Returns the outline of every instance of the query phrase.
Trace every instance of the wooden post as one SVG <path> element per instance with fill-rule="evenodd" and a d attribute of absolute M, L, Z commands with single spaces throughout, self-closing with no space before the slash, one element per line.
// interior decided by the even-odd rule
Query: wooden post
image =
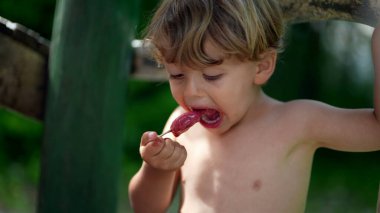
<path fill-rule="evenodd" d="M 60 0 L 57 5 L 52 37 L 48 86 L 47 104 L 45 118 L 45 134 L 42 152 L 42 165 L 37 212 L 42 213 L 109 213 L 116 212 L 119 177 L 122 157 L 122 142 L 124 138 L 126 77 L 130 66 L 131 40 L 134 36 L 136 21 L 133 13 L 137 13 L 138 0 Z"/>

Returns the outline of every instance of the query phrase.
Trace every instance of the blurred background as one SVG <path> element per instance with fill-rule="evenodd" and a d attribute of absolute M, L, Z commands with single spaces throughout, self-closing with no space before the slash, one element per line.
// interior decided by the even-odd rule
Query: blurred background
<path fill-rule="evenodd" d="M 286 49 L 280 56 L 276 72 L 264 89 L 270 95 L 283 101 L 301 98 L 320 100 L 336 106 L 353 108 L 364 107 L 372 107 L 373 69 L 370 48 L 370 39 L 373 29 L 363 25 L 336 21 L 288 25 L 285 41 Z M 318 149 L 314 161 L 306 213 L 325 212 L 357 212 L 375 212 L 380 176 L 380 151 L 367 153 L 349 153 L 323 149 Z M 40 168 L 40 152 L 44 127 L 43 123 L 30 119 L 0 107 L 0 213 L 24 213 L 35 212 L 36 200 Z M 176 105 L 170 94 L 167 82 L 149 82 L 130 79 L 126 81 L 128 88 L 126 100 L 128 105 L 125 126 L 127 137 L 124 143 L 124 160 L 120 185 L 119 212 L 131 212 L 128 202 L 127 187 L 129 180 L 142 163 L 138 153 L 139 137 L 144 131 L 151 130 L 160 132 L 167 118 Z M 56 0 L 0 0 L 0 16 L 28 27 L 50 40 Z M 140 33 L 149 18 L 158 0 L 141 0 L 136 37 L 140 38 Z"/>

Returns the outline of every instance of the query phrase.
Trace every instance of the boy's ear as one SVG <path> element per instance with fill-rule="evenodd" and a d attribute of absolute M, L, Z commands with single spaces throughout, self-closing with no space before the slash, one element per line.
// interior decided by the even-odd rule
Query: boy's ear
<path fill-rule="evenodd" d="M 255 75 L 254 82 L 257 85 L 262 85 L 266 83 L 269 79 L 273 73 L 275 69 L 277 57 L 277 52 L 275 49 L 271 48 L 260 55 L 260 57 L 257 62 L 257 70 Z"/>

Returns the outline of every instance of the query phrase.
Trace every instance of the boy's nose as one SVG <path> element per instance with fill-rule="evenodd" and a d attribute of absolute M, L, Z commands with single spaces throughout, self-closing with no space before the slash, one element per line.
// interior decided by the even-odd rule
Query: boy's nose
<path fill-rule="evenodd" d="M 187 97 L 201 97 L 204 93 L 202 84 L 199 80 L 192 78 L 186 82 L 185 90 L 184 91 L 184 95 Z"/>

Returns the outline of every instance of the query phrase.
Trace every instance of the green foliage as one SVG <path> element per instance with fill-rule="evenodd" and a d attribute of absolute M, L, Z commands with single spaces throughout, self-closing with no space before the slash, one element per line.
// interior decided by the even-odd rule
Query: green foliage
<path fill-rule="evenodd" d="M 50 39 L 52 26 L 55 7 L 56 0 L 2 0 L 0 3 L 0 16 L 4 17 L 14 22 L 19 23 L 26 26 L 31 29 L 39 33 L 46 38 Z"/>
<path fill-rule="evenodd" d="M 327 23 L 301 24 L 294 25 L 289 28 L 285 39 L 286 47 L 285 52 L 279 56 L 276 72 L 265 88 L 269 94 L 281 100 L 285 101 L 303 98 L 319 100 L 337 106 L 350 108 L 367 107 L 372 106 L 372 75 L 373 77 L 371 65 L 365 70 L 361 70 L 360 74 L 361 78 L 356 75 L 359 64 L 365 64 L 368 66 L 369 62 L 365 61 L 366 57 L 356 58 L 351 59 L 353 56 L 353 49 L 361 47 L 364 52 L 370 52 L 369 41 L 369 37 L 363 34 L 359 31 L 358 26 L 352 26 L 352 23 L 340 22 L 325 22 Z M 352 37 L 361 40 L 355 43 L 346 44 L 340 52 L 332 51 L 339 46 L 334 45 L 338 41 L 333 39 L 336 34 L 343 34 L 339 39 L 344 39 L 345 36 Z M 329 28 L 337 28 L 341 26 L 346 26 L 348 32 L 328 32 Z M 328 42 L 329 46 L 324 43 Z M 344 61 L 340 60 L 344 57 Z"/>
<path fill-rule="evenodd" d="M 35 193 L 38 183 L 40 163 L 40 146 L 42 139 L 42 133 L 43 127 L 41 123 L 29 119 L 12 112 L 0 109 L 0 193 L 0 210 L 9 213 L 18 212 L 16 213 L 29 212 L 35 208 Z"/>
<path fill-rule="evenodd" d="M 329 212 L 340 213 L 375 212 L 379 187 L 380 174 L 379 167 L 380 158 L 379 151 L 366 153 L 350 153 L 334 151 L 326 149 L 319 149 L 315 156 L 311 180 L 309 197 L 306 212 L 311 213 Z"/>
<path fill-rule="evenodd" d="M 141 7 L 139 16 L 139 25 L 137 29 L 137 33 L 136 38 L 142 38 L 143 36 L 143 32 L 150 19 L 153 15 L 154 8 L 156 7 L 159 1 L 160 0 L 143 0 L 141 4 Z"/>
<path fill-rule="evenodd" d="M 0 157 L 0 173 L 6 172 L 10 165 L 16 164 L 27 168 L 28 169 L 33 169 L 27 174 L 33 182 L 37 182 L 38 176 L 34 169 L 36 161 L 40 153 L 40 146 L 42 139 L 42 124 L 19 115 L 2 109 L 0 111 L 0 148 L 1 152 Z"/>
<path fill-rule="evenodd" d="M 127 107 L 127 121 L 126 125 L 127 139 L 125 146 L 127 161 L 141 162 L 138 150 L 140 138 L 143 132 L 148 131 L 155 131 L 159 133 L 163 130 L 166 120 L 176 106 L 176 105 L 170 94 L 168 83 L 147 82 L 137 81 L 131 79 L 128 83 L 128 92 L 127 103 L 130 103 Z"/>

